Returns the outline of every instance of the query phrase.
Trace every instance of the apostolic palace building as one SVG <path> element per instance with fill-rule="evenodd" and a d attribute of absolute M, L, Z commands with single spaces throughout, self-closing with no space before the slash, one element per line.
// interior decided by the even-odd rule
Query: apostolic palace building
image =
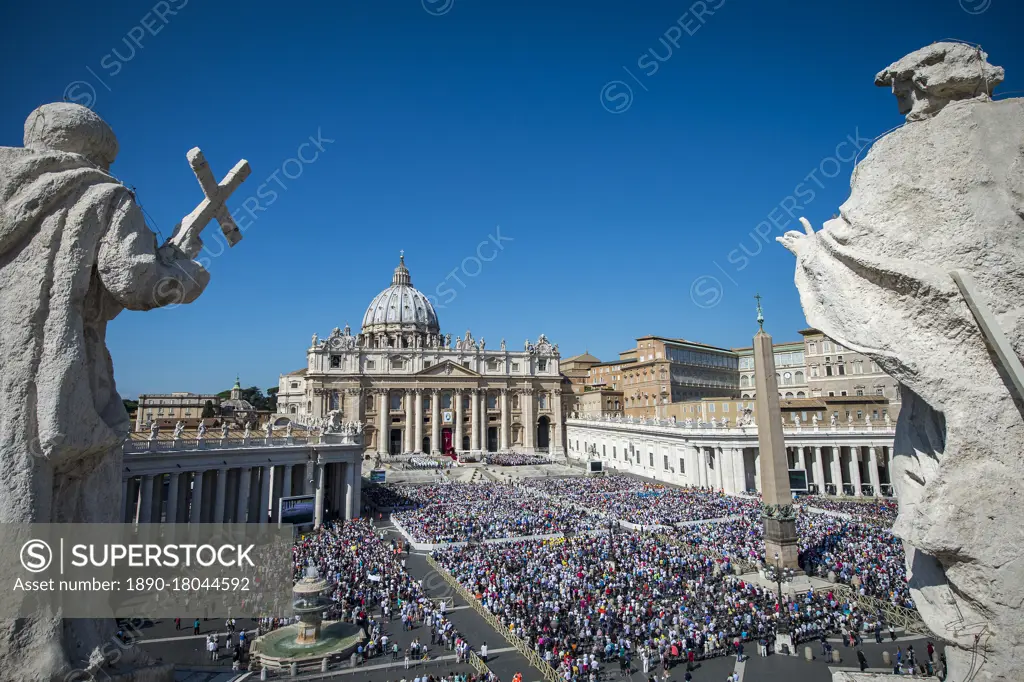
<path fill-rule="evenodd" d="M 390 286 L 375 296 L 366 309 L 359 334 L 353 334 L 347 325 L 321 340 L 315 333 L 306 354 L 306 368 L 280 376 L 277 417 L 308 425 L 327 418 L 362 424 L 366 454 L 447 454 L 507 451 L 565 453 L 563 390 L 558 348 L 541 335 L 536 342 L 527 341 L 521 350 L 507 348 L 504 339 L 488 348 L 484 338 L 474 339 L 469 330 L 452 340 L 452 334 L 442 334 L 437 315 L 428 298 L 414 287 L 403 256 L 394 271 Z"/>

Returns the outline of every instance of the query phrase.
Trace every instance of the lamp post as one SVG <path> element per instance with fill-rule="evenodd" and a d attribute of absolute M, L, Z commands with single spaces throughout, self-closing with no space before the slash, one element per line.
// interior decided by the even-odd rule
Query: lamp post
<path fill-rule="evenodd" d="M 783 567 L 780 556 L 777 551 L 774 555 L 774 565 L 769 565 L 766 570 L 767 578 L 776 583 L 780 613 L 776 629 L 776 652 L 785 655 L 795 655 L 795 649 L 793 645 L 788 612 L 788 602 L 784 604 L 782 589 L 783 585 L 791 582 L 795 576 L 793 569 Z"/>

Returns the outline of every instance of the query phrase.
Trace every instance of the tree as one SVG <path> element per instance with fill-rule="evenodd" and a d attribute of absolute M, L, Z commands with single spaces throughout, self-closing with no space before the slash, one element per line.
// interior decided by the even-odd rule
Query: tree
<path fill-rule="evenodd" d="M 204 405 L 201 415 L 203 419 L 215 417 L 216 415 L 216 411 L 213 404 L 211 400 L 207 400 Z"/>

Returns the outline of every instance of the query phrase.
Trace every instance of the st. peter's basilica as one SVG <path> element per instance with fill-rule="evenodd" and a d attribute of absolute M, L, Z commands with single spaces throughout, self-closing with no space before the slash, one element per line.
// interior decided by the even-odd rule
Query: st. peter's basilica
<path fill-rule="evenodd" d="M 334 413 L 342 421 L 362 424 L 366 452 L 381 454 L 448 454 L 490 452 L 508 452 L 564 454 L 564 413 L 562 396 L 564 379 L 560 373 L 558 348 L 541 335 L 536 342 L 527 341 L 521 351 L 508 349 L 504 340 L 488 349 L 484 338 L 474 339 L 469 330 L 452 340 L 451 334 L 442 334 L 436 312 L 426 296 L 413 287 L 403 256 L 395 269 L 390 286 L 378 294 L 367 307 L 359 334 L 353 335 L 349 327 L 335 328 L 325 340 L 314 334 L 306 355 L 307 367 L 279 377 L 278 415 L 304 425 Z"/>

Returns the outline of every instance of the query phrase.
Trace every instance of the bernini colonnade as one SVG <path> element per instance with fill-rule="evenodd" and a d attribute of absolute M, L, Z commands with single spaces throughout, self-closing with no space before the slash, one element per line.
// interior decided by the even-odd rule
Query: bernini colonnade
<path fill-rule="evenodd" d="M 566 426 L 570 458 L 580 460 L 599 459 L 606 467 L 677 484 L 721 489 L 728 493 L 741 493 L 751 490 L 761 491 L 757 426 L 721 428 L 687 426 L 667 420 L 649 420 L 643 423 L 622 418 L 590 419 L 569 419 Z M 893 427 L 793 427 L 786 425 L 785 440 L 790 468 L 806 470 L 809 485 L 821 493 L 860 496 L 893 496 L 890 474 L 894 431 Z"/>

